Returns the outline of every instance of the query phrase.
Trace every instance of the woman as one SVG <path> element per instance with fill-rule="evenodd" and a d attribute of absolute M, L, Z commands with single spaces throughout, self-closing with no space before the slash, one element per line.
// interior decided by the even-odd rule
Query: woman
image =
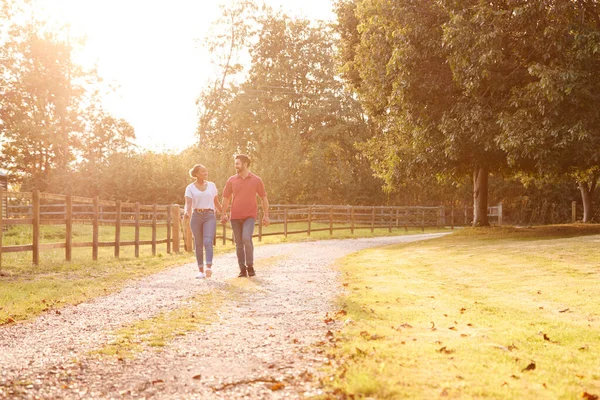
<path fill-rule="evenodd" d="M 187 186 L 185 192 L 185 202 L 184 215 L 188 218 L 191 214 L 190 226 L 194 238 L 196 258 L 199 272 L 196 276 L 197 279 L 209 278 L 212 274 L 213 244 L 216 232 L 216 224 L 215 209 L 220 213 L 222 209 L 221 204 L 218 199 L 218 191 L 216 186 L 213 182 L 207 181 L 208 173 L 207 169 L 201 164 L 196 164 L 189 172 L 190 177 L 195 178 L 196 181 Z M 206 256 L 206 262 L 204 265 L 203 254 L 203 250 L 205 250 Z"/>

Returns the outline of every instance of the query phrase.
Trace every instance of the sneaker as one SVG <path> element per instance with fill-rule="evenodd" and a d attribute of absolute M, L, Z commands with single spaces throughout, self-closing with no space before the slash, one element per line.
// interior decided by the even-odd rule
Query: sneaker
<path fill-rule="evenodd" d="M 238 276 L 238 277 L 242 278 L 240 277 L 246 277 L 248 276 L 246 267 L 240 267 L 240 272 Z"/>
<path fill-rule="evenodd" d="M 196 276 L 194 277 L 197 279 L 203 279 L 207 276 L 202 272 L 198 272 Z"/>
<path fill-rule="evenodd" d="M 206 278 L 210 278 L 212 274 L 212 269 L 207 267 L 206 269 L 205 267 L 205 274 Z"/>
<path fill-rule="evenodd" d="M 249 277 L 255 276 L 255 271 L 253 267 L 254 266 L 248 266 L 247 269 L 247 273 Z"/>

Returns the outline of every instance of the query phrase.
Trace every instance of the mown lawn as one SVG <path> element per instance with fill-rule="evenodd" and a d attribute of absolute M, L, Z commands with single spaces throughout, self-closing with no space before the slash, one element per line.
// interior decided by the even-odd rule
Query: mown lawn
<path fill-rule="evenodd" d="M 556 226 L 523 229 L 509 228 L 467 229 L 439 239 L 363 251 L 347 258 L 340 265 L 345 293 L 339 300 L 339 318 L 344 327 L 333 333 L 330 379 L 325 381 L 329 393 L 335 397 L 391 399 L 404 398 L 564 399 L 597 398 L 600 391 L 600 226 Z"/>

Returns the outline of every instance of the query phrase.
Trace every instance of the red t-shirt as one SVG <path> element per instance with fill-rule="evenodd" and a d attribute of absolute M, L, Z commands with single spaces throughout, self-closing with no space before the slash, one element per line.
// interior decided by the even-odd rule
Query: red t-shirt
<path fill-rule="evenodd" d="M 231 219 L 236 219 L 257 218 L 257 207 L 256 195 L 262 198 L 267 195 L 262 179 L 256 175 L 249 173 L 248 177 L 244 178 L 237 174 L 232 176 L 227 180 L 223 193 L 223 198 L 228 198 L 232 197 L 231 204 Z"/>

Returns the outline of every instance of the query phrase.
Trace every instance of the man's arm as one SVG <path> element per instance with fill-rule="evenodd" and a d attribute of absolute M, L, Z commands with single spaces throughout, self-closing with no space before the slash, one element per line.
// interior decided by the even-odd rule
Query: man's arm
<path fill-rule="evenodd" d="M 261 200 L 263 212 L 263 220 L 262 222 L 264 226 L 268 226 L 270 222 L 269 219 L 269 204 L 267 196 L 266 195 L 263 197 L 261 197 Z"/>
<path fill-rule="evenodd" d="M 227 210 L 229 206 L 230 200 L 230 198 L 228 197 L 223 197 L 222 206 L 221 217 L 221 221 L 223 224 L 227 222 L 228 217 L 227 216 Z"/>

